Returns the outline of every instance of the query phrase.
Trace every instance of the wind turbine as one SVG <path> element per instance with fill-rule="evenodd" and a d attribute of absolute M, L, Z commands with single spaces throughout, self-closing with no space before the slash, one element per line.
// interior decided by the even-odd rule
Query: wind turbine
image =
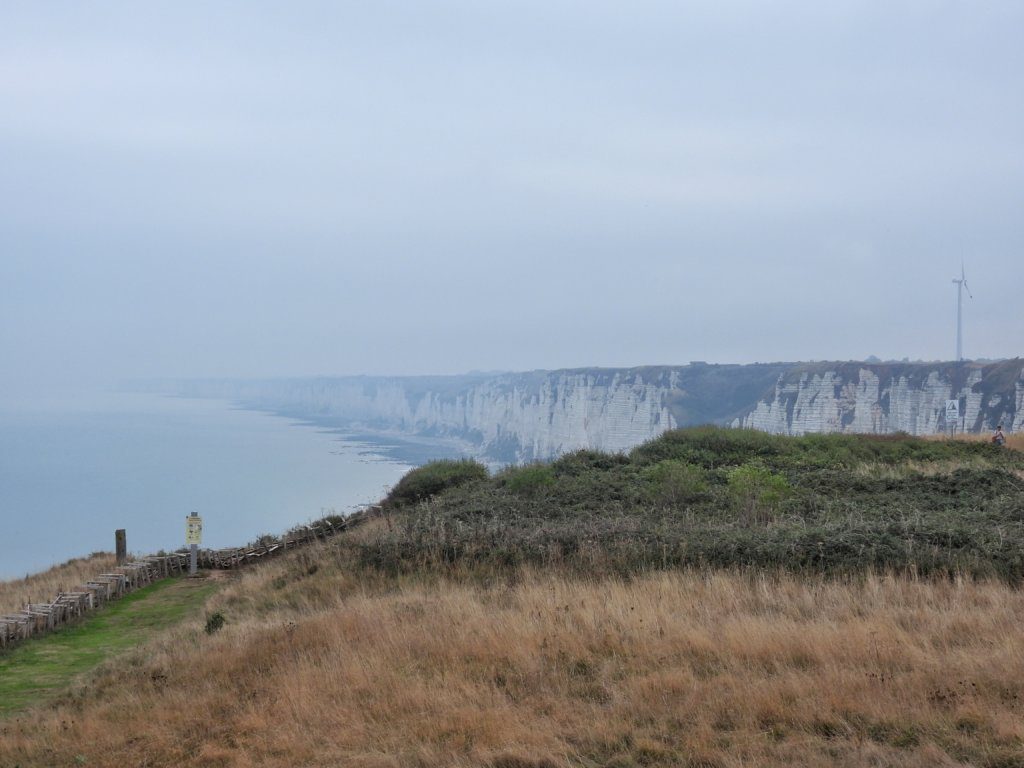
<path fill-rule="evenodd" d="M 956 350 L 956 357 L 957 361 L 963 361 L 962 346 L 962 294 L 965 289 L 967 291 L 969 298 L 973 298 L 966 281 L 963 262 L 961 268 L 961 277 L 958 279 L 954 278 L 952 282 L 958 285 L 957 298 L 957 327 Z"/>

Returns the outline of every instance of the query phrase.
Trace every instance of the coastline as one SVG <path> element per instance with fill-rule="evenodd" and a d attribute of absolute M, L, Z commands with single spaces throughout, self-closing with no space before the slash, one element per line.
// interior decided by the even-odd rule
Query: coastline
<path fill-rule="evenodd" d="M 182 516 L 195 509 L 208 518 L 203 543 L 215 548 L 233 546 L 266 533 L 278 533 L 331 512 L 346 513 L 378 501 L 412 464 L 395 458 L 399 454 L 414 457 L 414 449 L 346 430 L 327 429 L 310 421 L 282 418 L 252 409 L 241 409 L 226 401 L 120 392 L 85 394 L 71 401 L 47 402 L 1 414 L 0 425 L 9 437 L 0 451 L 0 510 L 7 521 L 4 544 L 0 548 L 0 580 L 20 579 L 76 557 L 113 546 L 113 530 L 127 528 L 129 550 L 140 552 L 167 550 L 182 544 Z M 429 447 L 424 453 L 439 454 L 440 447 Z"/>
<path fill-rule="evenodd" d="M 480 458 L 476 449 L 470 442 L 452 437 L 437 437 L 411 434 L 392 430 L 380 430 L 334 417 L 323 417 L 286 409 L 270 409 L 239 401 L 231 401 L 231 409 L 267 414 L 288 419 L 293 425 L 317 428 L 326 433 L 334 435 L 350 444 L 365 444 L 369 449 L 358 453 L 363 456 L 373 456 L 415 467 L 434 460 L 474 458 L 488 464 L 489 462 Z"/>

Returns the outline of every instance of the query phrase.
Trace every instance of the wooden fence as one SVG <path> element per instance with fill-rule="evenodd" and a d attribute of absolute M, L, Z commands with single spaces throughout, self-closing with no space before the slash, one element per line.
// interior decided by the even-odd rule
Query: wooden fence
<path fill-rule="evenodd" d="M 16 642 L 45 633 L 142 587 L 162 579 L 188 574 L 190 551 L 183 549 L 169 554 L 151 555 L 115 568 L 110 572 L 101 574 L 69 591 L 61 591 L 51 602 L 27 604 L 20 611 L 0 616 L 0 648 L 6 648 Z M 294 529 L 281 538 L 246 547 L 199 551 L 197 561 L 201 569 L 229 569 L 260 561 L 332 536 L 365 521 L 376 508 L 370 508 L 334 522 L 324 520 Z"/>

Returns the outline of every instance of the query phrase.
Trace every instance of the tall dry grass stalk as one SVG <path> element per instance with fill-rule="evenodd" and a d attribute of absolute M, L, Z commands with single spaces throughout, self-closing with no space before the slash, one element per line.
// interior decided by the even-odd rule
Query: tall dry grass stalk
<path fill-rule="evenodd" d="M 192 625 L 103 674 L 61 704 L 0 723 L 0 765 L 181 766 L 550 766 L 916 766 L 1019 765 L 1024 755 L 1024 593 L 1000 583 L 957 581 L 923 582 L 878 575 L 847 581 L 718 572 L 658 573 L 627 581 L 574 579 L 527 572 L 483 583 L 439 577 L 398 581 L 357 576 L 337 562 L 305 555 L 253 569 L 222 590 L 209 607 L 227 616 L 226 628 L 211 636 Z"/>
<path fill-rule="evenodd" d="M 94 553 L 87 557 L 73 559 L 44 571 L 18 579 L 0 581 L 0 614 L 17 610 L 27 603 L 38 603 L 52 601 L 59 591 L 72 589 L 87 580 L 115 567 L 115 556 L 111 553 Z"/>

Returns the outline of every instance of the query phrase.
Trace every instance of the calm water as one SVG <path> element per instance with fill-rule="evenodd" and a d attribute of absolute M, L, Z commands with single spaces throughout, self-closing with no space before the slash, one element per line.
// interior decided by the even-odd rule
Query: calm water
<path fill-rule="evenodd" d="M 373 452 L 373 447 L 278 416 L 233 409 L 225 403 L 141 395 L 105 395 L 77 401 L 0 404 L 0 579 L 20 576 L 95 550 L 113 550 L 114 529 L 125 527 L 131 552 L 144 553 L 183 546 L 185 516 L 195 509 L 204 519 L 204 546 L 223 547 L 243 544 L 262 533 L 278 533 L 330 511 L 345 512 L 380 498 L 408 467 Z"/>

